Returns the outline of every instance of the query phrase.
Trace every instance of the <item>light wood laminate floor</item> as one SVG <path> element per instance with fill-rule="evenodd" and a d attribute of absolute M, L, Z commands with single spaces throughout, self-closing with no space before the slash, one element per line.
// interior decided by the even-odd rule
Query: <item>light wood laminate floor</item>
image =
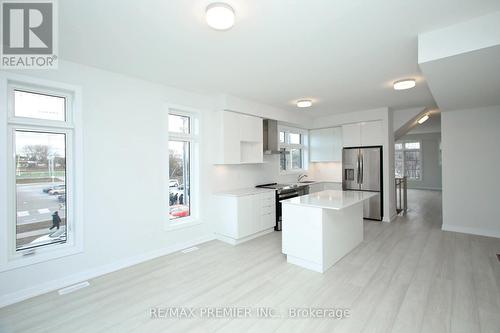
<path fill-rule="evenodd" d="M 218 241 L 213 241 L 200 245 L 198 251 L 169 255 L 91 280 L 91 286 L 67 295 L 61 296 L 54 292 L 0 309 L 0 332 L 260 332 L 500 332 L 500 264 L 494 254 L 500 252 L 500 240 L 491 238 L 441 231 L 441 192 L 413 190 L 409 192 L 410 213 L 391 224 L 365 221 L 365 241 L 326 273 L 320 274 L 287 264 L 285 256 L 281 254 L 281 234 L 276 232 L 234 247 Z M 269 307 L 281 312 L 282 318 L 261 319 L 254 317 L 243 319 L 150 319 L 151 307 L 172 307 L 222 307 L 226 306 Z M 351 315 L 349 319 L 288 319 L 287 312 L 290 307 L 349 308 Z"/>

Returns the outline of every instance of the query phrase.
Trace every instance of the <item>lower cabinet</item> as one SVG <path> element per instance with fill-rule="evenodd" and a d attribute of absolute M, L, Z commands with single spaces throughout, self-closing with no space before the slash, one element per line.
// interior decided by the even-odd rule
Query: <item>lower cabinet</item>
<path fill-rule="evenodd" d="M 235 245 L 272 231 L 275 225 L 276 210 L 275 201 L 275 191 L 239 196 L 220 196 L 219 199 L 221 215 L 220 214 L 216 232 L 218 238 L 223 241 Z"/>
<path fill-rule="evenodd" d="M 309 185 L 309 192 L 310 194 L 327 190 L 342 190 L 342 183 L 338 182 L 317 182 L 319 183 L 314 183 Z"/>

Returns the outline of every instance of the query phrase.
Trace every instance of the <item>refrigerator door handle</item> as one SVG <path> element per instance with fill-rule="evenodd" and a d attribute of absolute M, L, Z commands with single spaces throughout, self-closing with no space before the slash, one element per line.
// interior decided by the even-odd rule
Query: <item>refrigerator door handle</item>
<path fill-rule="evenodd" d="M 357 184 L 360 184 L 360 155 L 358 150 L 357 159 L 357 180 L 356 178 Z"/>
<path fill-rule="evenodd" d="M 362 152 L 360 152 L 360 158 L 361 172 L 360 179 L 361 179 L 360 183 L 363 184 L 364 178 L 364 156 Z"/>

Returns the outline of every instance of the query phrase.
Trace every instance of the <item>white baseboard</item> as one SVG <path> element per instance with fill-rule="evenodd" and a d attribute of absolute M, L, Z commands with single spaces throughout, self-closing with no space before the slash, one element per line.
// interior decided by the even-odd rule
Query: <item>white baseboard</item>
<path fill-rule="evenodd" d="M 385 216 L 383 217 L 382 222 L 384 222 L 388 223 L 392 222 L 396 219 L 398 215 L 395 213 L 389 217 Z"/>
<path fill-rule="evenodd" d="M 470 234 L 489 237 L 500 238 L 500 230 L 496 229 L 495 229 L 474 228 L 445 224 L 442 225 L 442 230 L 468 234 Z"/>
<path fill-rule="evenodd" d="M 291 255 L 287 255 L 287 263 L 293 264 L 319 273 L 324 273 L 325 271 L 324 267 L 320 264 L 312 261 L 296 257 Z"/>
<path fill-rule="evenodd" d="M 235 239 L 224 235 L 218 234 L 215 235 L 215 238 L 226 243 L 233 245 L 237 245 L 256 238 L 272 232 L 274 231 L 274 227 L 267 229 L 256 233 L 246 237 L 238 239 Z"/>
<path fill-rule="evenodd" d="M 110 264 L 101 266 L 82 272 L 59 279 L 54 280 L 43 283 L 12 293 L 0 296 L 0 308 L 40 295 L 84 281 L 128 267 L 162 256 L 166 255 L 215 239 L 213 235 L 207 235 L 202 237 L 181 243 L 175 244 L 171 246 L 117 261 Z"/>

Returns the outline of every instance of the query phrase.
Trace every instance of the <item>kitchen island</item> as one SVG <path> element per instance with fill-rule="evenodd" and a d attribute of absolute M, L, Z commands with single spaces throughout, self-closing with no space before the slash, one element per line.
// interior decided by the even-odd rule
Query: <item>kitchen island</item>
<path fill-rule="evenodd" d="M 326 271 L 363 241 L 363 202 L 376 195 L 376 193 L 356 191 L 324 190 L 323 191 L 282 201 L 282 252 L 287 255 L 287 262 L 322 273 Z"/>

